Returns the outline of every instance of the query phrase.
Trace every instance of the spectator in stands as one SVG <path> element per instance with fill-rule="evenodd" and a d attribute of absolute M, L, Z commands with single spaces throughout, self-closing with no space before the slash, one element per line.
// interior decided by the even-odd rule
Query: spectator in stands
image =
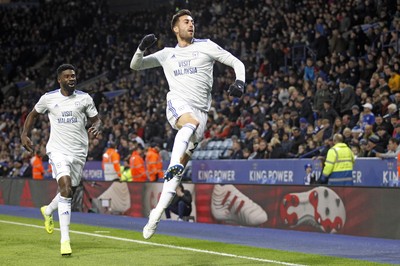
<path fill-rule="evenodd" d="M 263 125 L 260 136 L 262 138 L 268 143 L 269 143 L 272 137 L 272 131 L 270 123 L 268 121 L 265 121 L 264 120 Z"/>
<path fill-rule="evenodd" d="M 332 127 L 332 134 L 336 134 L 337 133 L 342 134 L 344 128 L 342 122 L 342 118 L 340 117 L 336 117 L 336 120 L 335 118 L 334 123 Z"/>
<path fill-rule="evenodd" d="M 306 185 L 315 184 L 316 180 L 315 173 L 312 172 L 312 165 L 308 163 L 304 166 L 305 170 L 305 174 L 306 174 L 304 178 L 304 184 Z"/>
<path fill-rule="evenodd" d="M 399 110 L 396 104 L 395 103 L 391 103 L 388 105 L 387 112 L 384 116 L 383 114 L 383 116 L 385 120 L 389 120 L 390 118 L 390 117 L 394 116 L 398 116 L 399 115 L 399 111 L 397 110 Z"/>
<path fill-rule="evenodd" d="M 332 99 L 331 97 L 331 93 L 326 82 L 322 77 L 318 77 L 316 83 L 316 87 L 315 85 L 316 90 L 315 95 L 313 101 L 313 107 L 315 111 L 319 114 L 321 114 L 324 110 L 324 102 L 329 101 L 330 103 Z"/>
<path fill-rule="evenodd" d="M 89 143 L 88 158 L 88 160 L 93 161 L 101 161 L 102 159 L 103 152 L 104 148 L 102 144 L 99 139 L 102 137 L 100 137 L 95 139 Z"/>
<path fill-rule="evenodd" d="M 135 141 L 143 147 L 145 147 L 145 145 L 144 141 L 137 133 L 137 131 L 133 130 L 135 131 L 132 131 L 129 135 L 129 139 Z"/>
<path fill-rule="evenodd" d="M 390 88 L 390 92 L 391 94 L 396 93 L 400 91 L 400 74 L 396 73 L 394 70 L 393 66 L 391 66 L 387 64 L 385 64 L 383 68 L 384 72 L 385 75 L 389 78 L 388 83 L 388 87 Z"/>
<path fill-rule="evenodd" d="M 393 159 L 397 159 L 399 154 L 400 154 L 400 149 L 399 140 L 395 138 L 390 138 L 388 142 L 387 148 L 387 152 L 386 153 L 382 153 L 377 151 L 375 152 L 375 156 L 384 159 L 390 158 Z"/>
<path fill-rule="evenodd" d="M 307 119 L 307 122 L 312 123 L 314 122 L 313 112 L 312 110 L 312 106 L 308 99 L 304 97 L 304 95 L 303 94 L 299 94 L 299 95 L 295 102 L 295 106 L 298 111 L 298 115 L 299 117 L 303 117 Z M 299 126 L 299 122 L 297 119 L 300 119 L 296 117 L 296 123 L 292 124 L 292 126 Z"/>
<path fill-rule="evenodd" d="M 265 114 L 262 113 L 258 104 L 254 104 L 252 107 L 252 121 L 260 128 L 262 127 L 265 119 Z"/>
<path fill-rule="evenodd" d="M 395 104 L 397 108 L 396 107 L 396 111 L 400 109 L 400 92 L 397 92 L 391 96 L 394 96 L 392 97 L 393 99 L 393 104 Z"/>
<path fill-rule="evenodd" d="M 287 158 L 286 157 L 287 152 L 285 152 L 283 148 L 279 139 L 280 138 L 273 137 L 271 140 L 270 144 L 268 145 L 269 157 L 271 159 Z"/>
<path fill-rule="evenodd" d="M 316 82 L 315 81 L 316 76 L 315 74 L 316 70 L 314 64 L 314 62 L 312 58 L 307 58 L 306 61 L 306 65 L 304 69 L 304 78 L 303 76 L 304 81 L 309 81 L 312 83 Z"/>
<path fill-rule="evenodd" d="M 340 97 L 340 115 L 342 116 L 346 115 L 350 115 L 352 114 L 351 107 L 356 103 L 356 99 L 354 90 L 352 86 L 348 83 L 347 79 L 341 79 L 339 83 Z"/>
<path fill-rule="evenodd" d="M 246 147 L 250 150 L 252 151 L 253 150 L 254 136 L 253 131 L 254 129 L 252 125 L 248 125 L 244 130 L 245 134 L 243 141 L 244 147 Z"/>
<path fill-rule="evenodd" d="M 291 130 L 292 135 L 291 144 L 291 148 L 289 154 L 290 157 L 295 157 L 299 150 L 299 146 L 304 143 L 305 143 L 305 139 L 300 130 L 298 127 L 293 127 Z"/>
<path fill-rule="evenodd" d="M 320 118 L 324 119 L 328 119 L 330 124 L 332 125 L 333 124 L 335 119 L 339 116 L 337 112 L 332 106 L 332 102 L 329 100 L 328 100 L 323 103 L 324 108 L 320 114 Z"/>
<path fill-rule="evenodd" d="M 386 116 L 388 113 L 388 108 L 390 104 L 390 100 L 388 96 L 386 95 L 382 95 L 380 99 L 380 102 L 377 109 L 378 109 L 375 114 L 377 115 L 375 116 Z"/>
<path fill-rule="evenodd" d="M 352 134 L 351 145 L 359 145 L 363 135 L 363 130 L 358 126 L 356 126 L 352 128 L 351 131 Z"/>
<path fill-rule="evenodd" d="M 261 138 L 259 140 L 259 155 L 261 159 L 265 159 L 269 158 L 268 151 L 267 146 L 268 148 L 268 142 L 265 140 Z"/>
<path fill-rule="evenodd" d="M 390 87 L 389 87 L 387 82 L 387 78 L 384 73 L 380 73 L 379 75 L 378 73 L 378 89 L 375 91 L 374 92 L 378 93 L 376 94 L 385 95 L 383 94 L 387 95 L 391 94 Z"/>
<path fill-rule="evenodd" d="M 350 119 L 349 126 L 350 128 L 354 128 L 355 126 L 359 124 L 360 118 L 360 109 L 358 105 L 353 105 L 351 111 L 352 109 L 352 113 Z"/>
<path fill-rule="evenodd" d="M 231 132 L 234 125 L 234 122 L 230 121 L 229 117 L 228 117 L 224 115 L 222 116 L 223 120 L 222 119 L 221 123 L 217 124 L 217 128 L 215 133 L 214 136 L 215 139 L 223 140 L 231 136 Z"/>
<path fill-rule="evenodd" d="M 367 148 L 368 150 L 368 141 L 365 139 L 361 139 L 359 143 L 360 143 L 359 146 L 359 150 L 358 157 L 368 157 L 369 150 L 368 152 Z"/>
<path fill-rule="evenodd" d="M 373 126 L 371 125 L 366 125 L 364 129 L 362 138 L 365 138 L 363 139 L 367 140 L 373 135 L 377 135 L 374 133 Z"/>
<path fill-rule="evenodd" d="M 8 177 L 13 178 L 32 178 L 32 167 L 29 162 L 25 159 L 18 159 L 14 161 L 13 166 L 8 174 Z"/>
<path fill-rule="evenodd" d="M 298 150 L 297 152 L 294 156 L 294 158 L 303 158 L 303 157 L 306 153 L 307 152 L 306 148 L 306 144 L 301 144 L 298 146 Z"/>
<path fill-rule="evenodd" d="M 165 210 L 165 214 L 167 219 L 171 219 L 171 212 L 177 215 L 178 215 L 178 221 L 184 221 L 184 217 L 190 216 L 192 209 L 192 196 L 189 190 L 184 189 L 184 188 L 181 182 L 176 189 L 176 194 L 172 201 L 169 205 Z"/>
<path fill-rule="evenodd" d="M 329 120 L 327 119 L 322 119 L 321 123 L 321 127 L 319 131 L 316 133 L 316 137 L 318 141 L 322 141 L 322 142 L 326 140 L 331 138 L 333 134 L 333 128 Z"/>
<path fill-rule="evenodd" d="M 376 153 L 383 153 L 385 152 L 385 148 L 380 145 L 380 141 L 381 143 L 379 136 L 375 135 L 371 135 L 368 139 L 368 143 L 366 149 L 367 152 L 366 157 L 376 157 Z"/>
<path fill-rule="evenodd" d="M 400 140 L 400 123 L 397 123 L 395 126 L 394 131 L 392 135 L 393 137 L 399 140 Z"/>
<path fill-rule="evenodd" d="M 388 142 L 391 137 L 388 133 L 385 127 L 383 126 L 378 126 L 376 131 L 375 131 L 377 136 L 380 138 L 380 142 L 377 144 L 380 146 L 385 147 L 383 148 L 387 147 L 388 143 Z"/>
<path fill-rule="evenodd" d="M 232 147 L 230 152 L 229 159 L 244 159 L 243 153 L 242 142 L 241 144 L 240 140 L 233 140 Z"/>
<path fill-rule="evenodd" d="M 375 116 L 372 112 L 373 107 L 371 103 L 365 103 L 363 106 L 364 110 L 362 114 L 362 119 L 361 121 L 362 129 L 366 129 L 364 128 L 368 125 L 373 125 L 375 122 Z"/>

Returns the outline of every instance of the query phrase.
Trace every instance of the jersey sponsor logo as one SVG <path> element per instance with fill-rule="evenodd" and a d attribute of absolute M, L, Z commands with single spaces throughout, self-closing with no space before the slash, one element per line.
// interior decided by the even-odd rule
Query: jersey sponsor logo
<path fill-rule="evenodd" d="M 197 73 L 197 68 L 195 67 L 191 67 L 191 60 L 183 60 L 178 62 L 179 69 L 174 70 L 174 75 L 176 76 L 189 74 L 193 74 Z"/>
<path fill-rule="evenodd" d="M 174 75 L 176 76 L 189 74 L 193 74 L 197 73 L 197 68 L 195 67 L 189 67 L 191 68 L 186 68 L 174 70 Z"/>
<path fill-rule="evenodd" d="M 61 114 L 62 117 L 57 118 L 57 122 L 60 124 L 71 123 L 77 123 L 78 121 L 77 117 L 74 117 L 73 115 L 73 111 L 62 111 Z"/>

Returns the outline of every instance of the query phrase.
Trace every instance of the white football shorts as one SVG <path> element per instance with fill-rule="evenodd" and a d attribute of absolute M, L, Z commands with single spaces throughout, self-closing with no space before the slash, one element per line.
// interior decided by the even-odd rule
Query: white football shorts
<path fill-rule="evenodd" d="M 197 146 L 199 142 L 203 139 L 207 124 L 208 116 L 207 112 L 202 111 L 196 108 L 192 107 L 186 102 L 180 99 L 172 99 L 167 102 L 166 114 L 168 121 L 172 127 L 177 130 L 176 122 L 180 116 L 186 113 L 192 113 L 196 117 L 199 122 L 199 126 L 191 138 L 186 153 L 191 156 L 194 150 Z"/>
<path fill-rule="evenodd" d="M 49 162 L 52 168 L 52 177 L 58 181 L 60 177 L 65 176 L 70 176 L 72 185 L 74 187 L 78 186 L 81 180 L 82 175 L 85 162 L 75 157 L 62 154 L 63 153 L 52 152 L 48 154 L 49 158 Z"/>

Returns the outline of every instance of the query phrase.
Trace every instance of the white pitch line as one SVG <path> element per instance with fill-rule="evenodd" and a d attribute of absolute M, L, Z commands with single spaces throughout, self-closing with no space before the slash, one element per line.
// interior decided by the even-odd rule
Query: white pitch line
<path fill-rule="evenodd" d="M 254 257 L 244 256 L 226 253 L 212 251 L 208 250 L 191 248 L 179 246 L 156 243 L 138 240 L 109 236 L 97 234 L 78 231 L 70 230 L 71 233 L 96 237 L 122 241 L 129 242 L 146 245 L 155 246 L 188 251 L 210 254 L 227 257 L 244 259 L 249 260 L 261 262 L 272 263 L 283 265 L 294 266 L 305 266 L 302 264 L 296 264 L 273 260 L 263 259 Z M 4 220 L 0 220 L 0 222 L 10 224 L 31 227 L 43 229 L 43 226 L 8 221 Z M 59 231 L 58 227 L 54 229 Z"/>

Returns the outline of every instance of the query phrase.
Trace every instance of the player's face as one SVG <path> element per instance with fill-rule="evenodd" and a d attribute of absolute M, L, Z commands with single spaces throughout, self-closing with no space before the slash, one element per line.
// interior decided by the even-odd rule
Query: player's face
<path fill-rule="evenodd" d="M 58 81 L 62 90 L 66 91 L 68 94 L 72 94 L 74 92 L 76 84 L 76 75 L 74 70 L 71 70 L 69 69 L 64 71 L 59 75 L 58 80 Z"/>
<path fill-rule="evenodd" d="M 190 40 L 194 37 L 195 29 L 194 21 L 192 17 L 187 15 L 185 15 L 180 17 L 177 24 L 176 25 L 177 29 L 177 33 L 180 39 L 185 40 Z"/>

